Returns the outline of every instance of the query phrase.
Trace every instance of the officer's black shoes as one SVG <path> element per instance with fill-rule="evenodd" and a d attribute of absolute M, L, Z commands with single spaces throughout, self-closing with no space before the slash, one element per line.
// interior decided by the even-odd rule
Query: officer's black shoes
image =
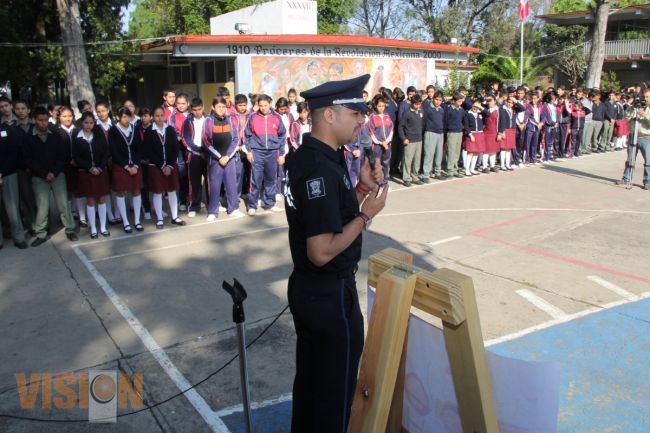
<path fill-rule="evenodd" d="M 77 237 L 76 233 L 66 233 L 66 236 L 69 241 L 77 241 L 78 239 L 78 235 Z"/>
<path fill-rule="evenodd" d="M 22 249 L 27 249 L 28 247 L 27 243 L 24 241 L 20 241 L 22 242 L 14 242 L 14 244 L 17 248 Z"/>
<path fill-rule="evenodd" d="M 46 242 L 48 238 L 44 237 L 42 238 L 37 238 L 31 243 L 31 247 L 37 247 Z"/>

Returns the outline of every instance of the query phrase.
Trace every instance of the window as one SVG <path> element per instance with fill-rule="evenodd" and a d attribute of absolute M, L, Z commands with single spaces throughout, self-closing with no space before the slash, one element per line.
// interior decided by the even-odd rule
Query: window
<path fill-rule="evenodd" d="M 205 62 L 204 66 L 205 70 L 205 82 L 210 83 L 222 83 L 227 81 L 234 76 L 234 60 L 226 59 L 224 60 L 217 60 Z"/>
<path fill-rule="evenodd" d="M 172 82 L 176 84 L 196 83 L 196 63 L 191 63 L 193 64 L 182 66 L 172 66 Z"/>

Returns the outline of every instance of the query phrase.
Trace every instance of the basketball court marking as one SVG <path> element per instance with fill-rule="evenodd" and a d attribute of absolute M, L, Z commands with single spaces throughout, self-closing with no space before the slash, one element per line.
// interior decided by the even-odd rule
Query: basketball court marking
<path fill-rule="evenodd" d="M 587 278 L 593 282 L 610 291 L 630 301 L 639 300 L 638 296 L 616 285 L 597 276 L 588 276 Z"/>
<path fill-rule="evenodd" d="M 564 311 L 553 305 L 542 298 L 536 295 L 529 290 L 525 289 L 521 289 L 516 291 L 517 294 L 525 299 L 555 319 L 560 319 L 567 315 Z"/>

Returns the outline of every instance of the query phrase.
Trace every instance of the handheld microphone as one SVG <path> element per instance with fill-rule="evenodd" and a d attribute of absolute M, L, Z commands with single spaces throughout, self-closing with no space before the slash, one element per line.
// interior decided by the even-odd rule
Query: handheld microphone
<path fill-rule="evenodd" d="M 366 158 L 368 158 L 371 169 L 375 170 L 376 158 L 372 149 L 372 141 L 370 136 L 365 134 L 360 137 L 360 144 L 364 151 Z"/>

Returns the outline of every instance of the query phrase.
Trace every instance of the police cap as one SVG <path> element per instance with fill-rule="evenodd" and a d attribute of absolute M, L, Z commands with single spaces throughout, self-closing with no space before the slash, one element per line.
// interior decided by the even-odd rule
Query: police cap
<path fill-rule="evenodd" d="M 309 106 L 310 110 L 337 105 L 342 105 L 352 110 L 358 111 L 366 113 L 369 107 L 365 104 L 362 93 L 370 78 L 369 73 L 355 78 L 344 80 L 327 82 L 306 91 L 301 92 L 300 96 L 305 99 Z"/>

